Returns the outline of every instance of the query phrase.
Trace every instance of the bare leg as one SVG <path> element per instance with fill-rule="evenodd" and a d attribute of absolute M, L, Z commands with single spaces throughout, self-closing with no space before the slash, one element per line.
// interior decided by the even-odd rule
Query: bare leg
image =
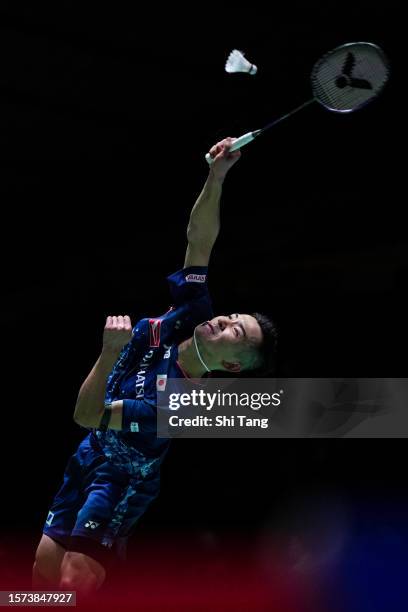
<path fill-rule="evenodd" d="M 60 567 L 67 550 L 47 535 L 43 534 L 37 549 L 32 574 L 32 585 L 34 589 L 46 589 L 52 587 L 58 588 L 60 577 Z"/>
<path fill-rule="evenodd" d="M 79 552 L 67 551 L 64 556 L 61 567 L 61 577 L 59 587 L 62 590 L 75 590 L 84 597 L 93 595 L 102 585 L 106 576 L 106 572 L 104 568 L 98 561 L 87 555 Z"/>

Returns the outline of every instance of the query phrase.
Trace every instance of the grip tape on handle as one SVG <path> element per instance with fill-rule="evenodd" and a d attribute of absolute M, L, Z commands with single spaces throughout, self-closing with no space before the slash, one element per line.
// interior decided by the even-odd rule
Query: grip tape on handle
<path fill-rule="evenodd" d="M 253 132 L 248 132 L 240 137 L 234 141 L 230 148 L 230 152 L 236 151 L 253 140 L 256 136 L 257 135 Z M 205 157 L 205 158 L 209 165 L 211 165 L 213 161 L 213 159 L 210 154 L 211 153 L 207 153 Z"/>

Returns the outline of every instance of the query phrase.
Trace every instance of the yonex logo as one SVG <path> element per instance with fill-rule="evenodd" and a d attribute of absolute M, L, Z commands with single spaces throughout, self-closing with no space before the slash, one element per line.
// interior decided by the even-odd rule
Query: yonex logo
<path fill-rule="evenodd" d="M 99 523 L 92 521 L 89 520 L 84 526 L 85 526 L 85 528 L 95 529 L 96 528 L 99 526 Z"/>
<path fill-rule="evenodd" d="M 49 526 L 50 526 L 54 517 L 54 513 L 50 511 L 49 512 L 46 520 L 46 524 Z"/>
<path fill-rule="evenodd" d="M 206 275 L 202 274 L 191 274 L 193 273 L 186 275 L 185 280 L 188 282 L 193 282 L 204 283 L 206 280 Z"/>

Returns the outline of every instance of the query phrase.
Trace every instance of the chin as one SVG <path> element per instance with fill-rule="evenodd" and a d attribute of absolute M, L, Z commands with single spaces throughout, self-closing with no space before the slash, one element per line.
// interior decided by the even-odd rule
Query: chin
<path fill-rule="evenodd" d="M 195 330 L 196 335 L 198 335 L 203 336 L 205 333 L 205 326 L 202 325 L 204 324 L 200 324 L 196 326 L 194 332 Z"/>

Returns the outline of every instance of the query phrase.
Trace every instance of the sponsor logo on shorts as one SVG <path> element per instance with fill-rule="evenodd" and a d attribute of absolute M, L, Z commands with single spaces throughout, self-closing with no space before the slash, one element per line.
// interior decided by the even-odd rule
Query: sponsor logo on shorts
<path fill-rule="evenodd" d="M 185 279 L 187 282 L 191 282 L 204 283 L 206 280 L 206 275 L 204 274 L 195 274 L 191 273 L 187 275 L 186 275 Z"/>
<path fill-rule="evenodd" d="M 89 520 L 89 521 L 84 525 L 86 529 L 87 528 L 94 529 L 98 527 L 100 523 L 98 523 L 94 521 Z"/>
<path fill-rule="evenodd" d="M 139 432 L 139 426 L 137 422 L 131 422 L 130 425 L 130 431 L 134 433 Z"/>
<path fill-rule="evenodd" d="M 149 319 L 150 342 L 150 347 L 159 347 L 160 343 L 160 337 L 161 319 Z"/>
<path fill-rule="evenodd" d="M 167 377 L 167 375 L 165 374 L 158 374 L 156 380 L 156 385 L 157 391 L 164 391 L 166 387 Z"/>
<path fill-rule="evenodd" d="M 46 520 L 46 524 L 49 526 L 50 526 L 54 517 L 54 513 L 50 511 L 49 512 Z"/>

